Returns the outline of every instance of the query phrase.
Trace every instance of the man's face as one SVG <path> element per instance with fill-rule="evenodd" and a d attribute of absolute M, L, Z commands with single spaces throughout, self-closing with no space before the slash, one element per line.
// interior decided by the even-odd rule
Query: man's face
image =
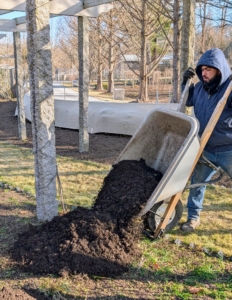
<path fill-rule="evenodd" d="M 217 75 L 220 74 L 220 71 L 214 68 L 213 68 L 206 66 L 202 66 L 201 68 L 203 80 L 207 82 L 208 82 L 212 79 Z"/>

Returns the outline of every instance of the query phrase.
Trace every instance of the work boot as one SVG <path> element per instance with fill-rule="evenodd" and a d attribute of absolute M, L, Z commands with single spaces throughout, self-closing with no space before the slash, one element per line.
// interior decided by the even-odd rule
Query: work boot
<path fill-rule="evenodd" d="M 181 228 L 183 230 L 181 231 L 187 232 L 191 232 L 195 230 L 197 226 L 198 227 L 200 224 L 200 218 L 196 219 L 198 220 L 188 219 L 188 221 L 187 222 L 183 224 Z"/>

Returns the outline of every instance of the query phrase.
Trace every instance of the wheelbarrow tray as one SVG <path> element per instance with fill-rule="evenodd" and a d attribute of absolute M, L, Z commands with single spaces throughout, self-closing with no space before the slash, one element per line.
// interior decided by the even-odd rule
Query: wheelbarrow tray
<path fill-rule="evenodd" d="M 116 160 L 115 164 L 123 160 L 140 160 L 142 157 L 147 165 L 161 172 L 164 175 L 148 200 L 145 206 L 141 211 L 139 215 L 141 216 L 147 213 L 152 208 L 154 204 L 164 200 L 167 201 L 172 196 L 183 190 L 188 180 L 194 162 L 200 147 L 198 136 L 199 125 L 196 119 L 183 113 L 161 108 L 157 108 L 149 113 L 140 125 L 124 149 Z"/>

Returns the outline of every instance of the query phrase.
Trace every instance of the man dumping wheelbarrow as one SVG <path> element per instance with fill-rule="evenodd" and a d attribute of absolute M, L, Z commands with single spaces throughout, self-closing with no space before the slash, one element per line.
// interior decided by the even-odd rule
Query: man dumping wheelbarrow
<path fill-rule="evenodd" d="M 189 213 L 187 222 L 182 227 L 183 231 L 190 232 L 196 228 L 200 223 L 199 215 L 202 208 L 205 186 L 213 181 L 208 181 L 215 171 L 220 171 L 219 179 L 223 174 L 223 170 L 232 177 L 232 110 L 231 97 L 232 86 L 230 69 L 222 51 L 218 49 L 211 49 L 204 54 L 197 65 L 196 71 L 200 81 L 196 86 L 191 85 L 188 97 L 189 84 L 195 73 L 190 67 L 184 74 L 184 81 L 186 85 L 179 104 L 178 111 L 158 108 L 152 111 L 143 121 L 116 161 L 132 159 L 139 160 L 143 158 L 147 165 L 161 172 L 164 175 L 139 215 L 145 219 L 146 228 L 145 233 L 151 238 L 161 237 L 164 232 L 172 229 L 178 224 L 183 212 L 183 207 L 180 200 L 182 192 L 186 189 L 191 188 L 188 204 Z M 186 99 L 188 106 L 194 106 L 196 118 L 184 114 Z M 192 173 L 194 173 L 191 184 L 187 186 L 188 180 Z"/>
<path fill-rule="evenodd" d="M 189 89 L 189 93 L 186 106 L 193 106 L 195 115 L 198 120 L 200 125 L 199 132 L 199 136 L 201 137 L 219 101 L 225 92 L 230 82 L 231 70 L 222 51 L 216 48 L 204 52 L 197 65 L 196 71 L 199 81 L 195 86 L 192 84 Z M 203 151 L 203 155 L 207 160 L 223 170 L 232 178 L 232 93 L 230 93 L 224 107 Z M 190 232 L 196 229 L 200 224 L 200 214 L 202 207 L 206 186 L 204 185 L 199 187 L 191 188 L 189 193 L 187 205 L 188 211 L 187 221 L 181 227 L 184 232 Z M 195 167 L 191 181 L 192 185 L 210 180 L 214 173 L 216 172 L 209 164 L 207 165 L 198 162 Z M 188 79 L 195 75 L 194 69 L 190 68 L 183 73 L 183 87 L 186 84 Z"/>

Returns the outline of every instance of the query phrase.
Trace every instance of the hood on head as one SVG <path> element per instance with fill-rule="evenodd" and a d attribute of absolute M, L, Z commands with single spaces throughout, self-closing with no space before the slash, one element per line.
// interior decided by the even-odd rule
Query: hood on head
<path fill-rule="evenodd" d="M 196 71 L 196 73 L 198 77 L 201 81 L 203 81 L 201 69 L 201 66 L 207 66 L 215 68 L 221 71 L 221 80 L 220 85 L 227 80 L 227 78 L 232 74 L 231 69 L 226 59 L 224 54 L 221 49 L 215 48 L 214 48 L 207 51 L 202 55 L 197 64 Z"/>

